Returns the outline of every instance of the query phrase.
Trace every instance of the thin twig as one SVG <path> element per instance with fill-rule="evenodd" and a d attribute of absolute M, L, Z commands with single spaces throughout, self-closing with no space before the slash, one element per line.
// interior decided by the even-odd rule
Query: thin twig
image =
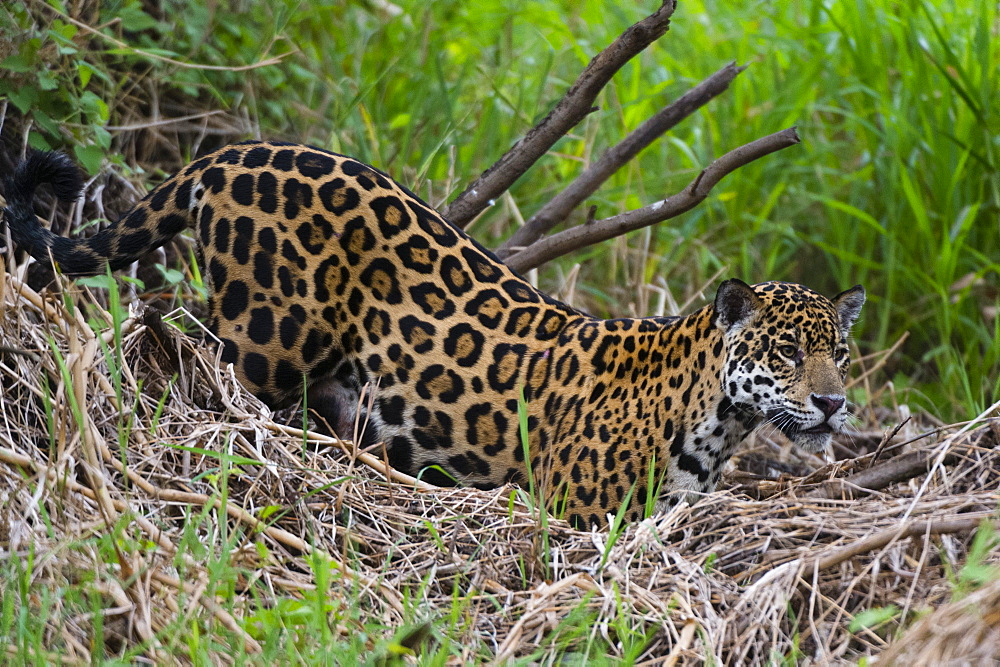
<path fill-rule="evenodd" d="M 494 200 L 504 192 L 562 137 L 595 109 L 594 102 L 599 93 L 618 70 L 668 30 L 670 19 L 676 7 L 676 0 L 665 0 L 660 8 L 654 13 L 625 30 L 617 39 L 594 58 L 548 115 L 441 211 L 444 216 L 460 227 L 465 227 Z"/>
<path fill-rule="evenodd" d="M 146 122 L 127 125 L 109 125 L 104 128 L 110 132 L 129 132 L 171 125 L 225 114 L 224 110 L 214 110 L 205 112 L 157 120 L 151 120 Z"/>
<path fill-rule="evenodd" d="M 868 468 L 873 467 L 878 460 L 880 458 L 886 447 L 896 436 L 899 432 L 911 419 L 911 417 L 907 417 L 901 421 L 890 431 L 885 433 L 881 439 L 868 465 Z"/>
<path fill-rule="evenodd" d="M 731 172 L 762 157 L 800 142 L 796 129 L 792 127 L 756 140 L 729 152 L 711 163 L 680 193 L 639 209 L 633 210 L 586 225 L 577 226 L 537 241 L 529 247 L 507 258 L 506 263 L 516 272 L 523 273 L 555 258 L 576 250 L 677 216 L 689 210 L 704 200 L 714 185 Z"/>
<path fill-rule="evenodd" d="M 730 62 L 650 118 L 620 142 L 606 151 L 598 160 L 587 167 L 573 182 L 547 203 L 497 249 L 497 255 L 503 259 L 532 244 L 554 227 L 565 220 L 571 212 L 602 185 L 608 178 L 650 144 L 719 94 L 727 90 L 730 84 L 745 68 Z M 588 223 L 592 222 L 593 216 L 588 216 Z"/>

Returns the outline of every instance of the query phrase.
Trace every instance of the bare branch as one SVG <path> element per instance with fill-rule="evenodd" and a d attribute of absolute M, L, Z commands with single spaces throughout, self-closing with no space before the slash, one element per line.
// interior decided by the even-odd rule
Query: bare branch
<path fill-rule="evenodd" d="M 443 216 L 463 228 L 493 200 L 505 191 L 539 159 L 557 141 L 595 109 L 593 103 L 599 93 L 615 73 L 625 64 L 668 30 L 670 18 L 676 7 L 676 0 L 664 0 L 660 8 L 651 15 L 630 27 L 593 59 L 550 113 L 448 205 L 442 211 Z"/>
<path fill-rule="evenodd" d="M 899 482 L 927 473 L 933 465 L 936 454 L 933 450 L 918 450 L 891 459 L 874 467 L 868 468 L 845 478 L 839 478 L 826 481 L 804 496 L 809 498 L 828 499 L 842 498 L 851 499 L 866 496 Z M 949 453 L 942 462 L 943 465 L 953 465 L 961 461 L 958 453 Z"/>
<path fill-rule="evenodd" d="M 497 249 L 496 254 L 503 259 L 532 244 L 565 219 L 586 198 L 599 188 L 608 178 L 650 144 L 716 96 L 725 91 L 738 74 L 746 68 L 730 63 L 688 91 L 678 99 L 665 107 L 616 145 L 609 149 L 576 178 L 573 182 L 546 204 Z"/>
<path fill-rule="evenodd" d="M 756 140 L 729 152 L 714 161 L 707 167 L 680 193 L 639 209 L 633 210 L 585 225 L 580 225 L 550 236 L 511 256 L 505 260 L 512 270 L 523 273 L 546 262 L 575 250 L 675 217 L 689 210 L 704 200 L 714 185 L 731 172 L 764 156 L 800 142 L 794 127 L 792 127 Z"/>
<path fill-rule="evenodd" d="M 859 555 L 885 547 L 895 541 L 912 537 L 968 532 L 976 529 L 985 520 L 992 518 L 992 512 L 977 512 L 954 517 L 907 522 L 900 526 L 882 530 L 862 539 L 853 541 L 847 545 L 810 558 L 803 559 L 804 564 L 803 571 L 808 572 L 815 568 L 822 571 Z"/>

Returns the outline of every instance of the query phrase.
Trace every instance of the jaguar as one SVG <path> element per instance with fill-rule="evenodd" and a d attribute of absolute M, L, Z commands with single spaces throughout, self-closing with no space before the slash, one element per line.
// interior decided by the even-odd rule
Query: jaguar
<path fill-rule="evenodd" d="M 577 527 L 602 526 L 619 510 L 629 521 L 714 488 L 737 445 L 761 424 L 770 423 L 806 451 L 821 452 L 848 419 L 844 384 L 849 366 L 848 336 L 866 298 L 860 284 L 830 299 L 799 284 L 770 282 L 751 286 L 735 278 L 721 282 L 711 303 L 688 316 L 599 319 L 542 293 L 425 202 L 381 171 L 349 157 L 304 145 L 254 141 L 224 147 L 193 162 L 154 189 L 113 224 L 84 239 L 57 236 L 38 221 L 32 206 L 37 186 L 48 183 L 61 201 L 74 201 L 82 191 L 81 174 L 69 158 L 58 152 L 31 152 L 5 180 L 5 219 L 14 243 L 39 261 L 52 262 L 66 275 L 86 275 L 121 269 L 190 227 L 197 242 L 209 291 L 208 326 L 242 384 L 268 406 L 278 410 L 305 399 L 318 425 L 349 438 L 357 418 L 366 422 L 366 442 L 381 443 L 392 467 L 440 485 L 464 484 L 482 488 L 530 482 Z M 375 393 L 372 401 L 359 401 L 365 386 Z"/>

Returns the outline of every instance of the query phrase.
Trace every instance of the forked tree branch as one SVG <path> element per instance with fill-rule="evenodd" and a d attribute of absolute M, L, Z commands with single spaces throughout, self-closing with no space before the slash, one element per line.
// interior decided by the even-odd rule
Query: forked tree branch
<path fill-rule="evenodd" d="M 676 7 L 676 0 L 664 0 L 660 8 L 651 15 L 630 27 L 592 60 L 551 112 L 498 160 L 441 211 L 444 216 L 459 227 L 465 227 L 496 198 L 504 192 L 562 137 L 595 109 L 593 103 L 597 96 L 614 74 L 625 64 L 668 30 L 670 18 Z"/>
<path fill-rule="evenodd" d="M 679 193 L 647 206 L 587 224 L 577 226 L 540 240 L 507 258 L 505 262 L 514 271 L 523 273 L 546 262 L 575 250 L 675 217 L 689 210 L 704 200 L 712 188 L 729 173 L 764 156 L 800 142 L 796 129 L 792 127 L 756 140 L 729 152 L 714 161 L 707 167 L 686 187 Z"/>
<path fill-rule="evenodd" d="M 554 227 L 565 220 L 573 210 L 602 185 L 608 178 L 650 144 L 716 96 L 725 91 L 738 74 L 746 68 L 730 63 L 694 87 L 646 121 L 615 146 L 608 149 L 600 158 L 585 169 L 573 182 L 547 203 L 497 249 L 496 254 L 504 259 L 529 246 Z"/>

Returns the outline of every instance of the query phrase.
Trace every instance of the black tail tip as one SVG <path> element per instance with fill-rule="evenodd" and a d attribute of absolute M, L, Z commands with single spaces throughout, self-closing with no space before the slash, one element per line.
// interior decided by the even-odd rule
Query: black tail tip
<path fill-rule="evenodd" d="M 17 166 L 13 175 L 7 181 L 7 197 L 11 202 L 21 199 L 27 202 L 33 197 L 34 191 L 40 184 L 47 183 L 51 185 L 58 199 L 65 202 L 72 202 L 79 198 L 83 187 L 81 172 L 71 158 L 64 153 L 55 151 L 31 151 L 23 161 Z"/>

